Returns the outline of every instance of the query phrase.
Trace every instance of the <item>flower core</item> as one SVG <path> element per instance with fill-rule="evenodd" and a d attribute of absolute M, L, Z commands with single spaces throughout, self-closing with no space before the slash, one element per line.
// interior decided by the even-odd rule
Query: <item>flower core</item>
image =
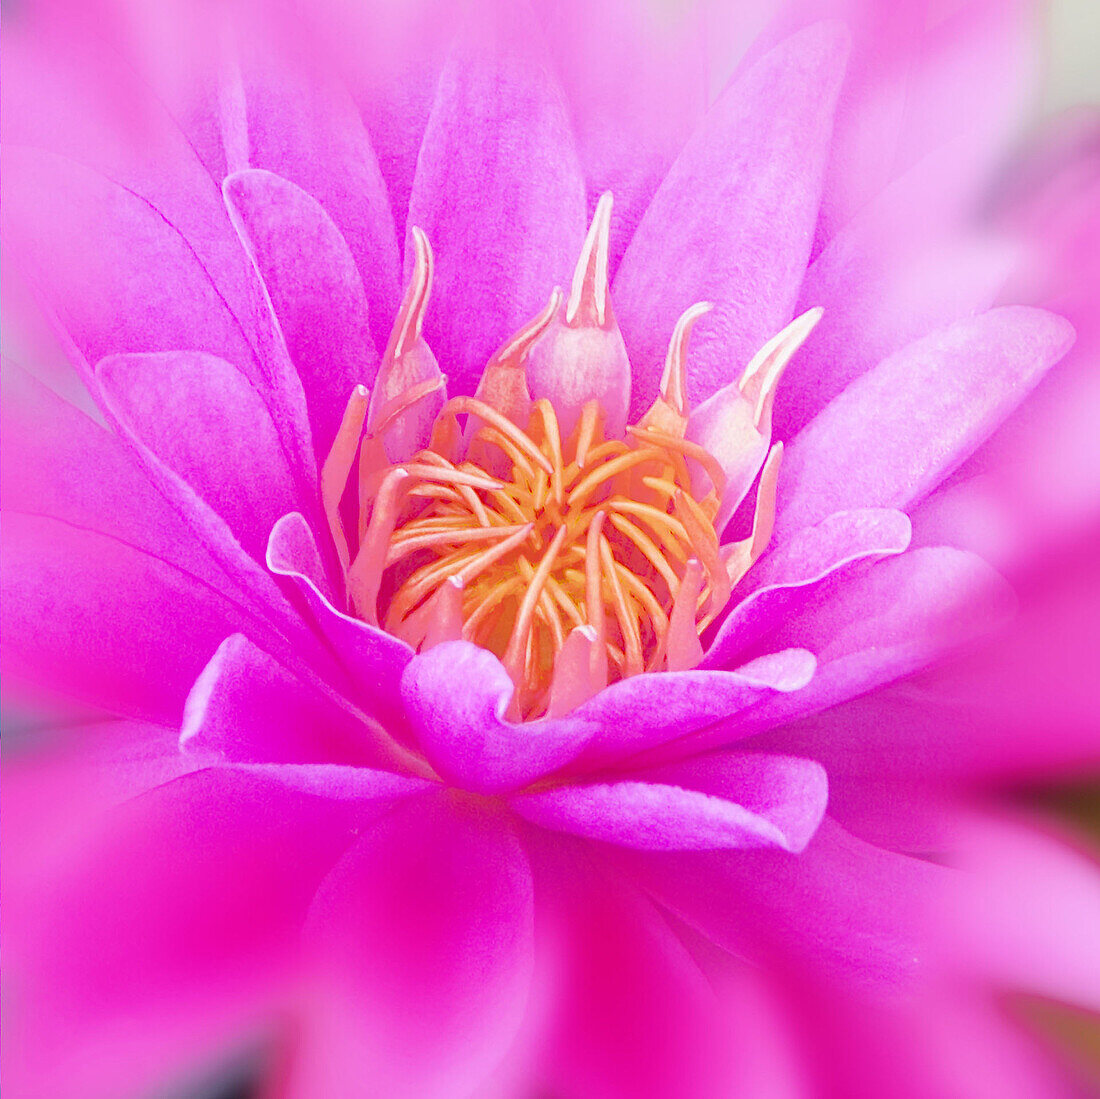
<path fill-rule="evenodd" d="M 725 608 L 733 589 L 769 540 L 781 446 L 768 450 L 771 398 L 784 364 L 817 318 L 801 318 L 767 345 L 717 403 L 722 462 L 690 435 L 685 363 L 689 331 L 711 307 L 701 302 L 684 312 L 671 335 L 659 395 L 638 422 L 625 428 L 614 406 L 624 395 L 605 369 L 621 343 L 606 287 L 610 195 L 597 208 L 567 303 L 556 287 L 545 309 L 508 340 L 487 362 L 475 395 L 445 398 L 446 380 L 420 333 L 432 283 L 432 253 L 425 234 L 412 228 L 413 270 L 372 394 L 356 386 L 321 474 L 322 497 L 353 613 L 422 650 L 446 641 L 466 640 L 497 654 L 516 688 L 507 717 L 526 720 L 566 713 L 609 684 L 640 673 L 691 669 L 704 657 L 700 636 Z M 753 533 L 744 541 L 721 545 L 718 534 L 759 472 Z M 533 353 L 571 383 L 560 401 L 530 395 L 527 367 Z M 350 552 L 342 499 L 358 454 L 356 551 Z"/>
<path fill-rule="evenodd" d="M 600 405 L 589 400 L 571 436 L 564 440 L 550 400 L 537 400 L 523 429 L 480 400 L 458 397 L 446 404 L 440 417 L 468 414 L 473 428 L 465 462 L 428 448 L 403 467 L 410 474 L 404 505 L 391 535 L 385 565 L 395 584 L 384 613 L 384 627 L 415 645 L 422 644 L 435 619 L 457 612 L 462 637 L 498 654 L 516 684 L 518 708 L 524 716 L 536 716 L 549 710 L 555 663 L 574 629 L 588 627 L 582 635 L 603 651 L 609 681 L 666 667 L 670 622 L 680 596 L 694 636 L 708 622 L 711 605 L 724 605 L 729 587 L 713 524 L 718 502 L 713 492 L 701 502 L 692 497 L 688 458 L 708 464 L 721 480 L 716 464 L 700 447 L 645 423 L 629 429 L 628 439 L 604 439 Z M 711 562 L 711 571 L 692 562 Z"/>

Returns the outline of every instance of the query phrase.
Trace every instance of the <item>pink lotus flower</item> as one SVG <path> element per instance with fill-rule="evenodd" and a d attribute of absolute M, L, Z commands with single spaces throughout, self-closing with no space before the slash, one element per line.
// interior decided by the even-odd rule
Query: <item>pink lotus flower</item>
<path fill-rule="evenodd" d="M 5 670 L 23 683 L 112 716 L 68 728 L 8 772 L 9 1087 L 22 1096 L 135 1093 L 258 1043 L 276 1049 L 270 1087 L 290 1096 L 1063 1095 L 1064 1070 L 999 1014 L 990 991 L 1002 986 L 1100 1006 L 1096 869 L 1067 846 L 1010 818 L 976 815 L 972 795 L 1006 749 L 1032 767 L 1096 756 L 1095 736 L 1049 745 L 1040 726 L 1014 728 L 1016 747 L 945 727 L 938 707 L 899 706 L 918 671 L 1006 623 L 1012 591 L 949 521 L 952 477 L 1071 347 L 1073 328 L 1054 312 L 997 302 L 1012 256 L 968 229 L 967 215 L 1009 133 L 1028 36 L 1023 5 L 972 3 L 940 22 L 921 3 L 784 6 L 751 44 L 743 5 L 660 29 L 629 6 L 555 4 L 538 17 L 507 3 L 468 21 L 427 3 L 399 11 L 242 5 L 232 19 L 160 6 L 153 20 L 46 5 L 41 22 L 8 29 L 4 221 L 35 354 L 61 350 L 96 403 L 90 416 L 15 368 L 4 441 Z M 717 37 L 747 54 L 711 103 L 694 80 Z"/>

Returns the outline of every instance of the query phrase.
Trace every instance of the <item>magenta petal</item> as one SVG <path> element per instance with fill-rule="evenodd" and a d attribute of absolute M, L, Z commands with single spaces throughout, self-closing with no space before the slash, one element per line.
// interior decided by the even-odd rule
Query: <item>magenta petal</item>
<path fill-rule="evenodd" d="M 525 1008 L 532 963 L 532 881 L 527 856 L 506 821 L 478 816 L 478 811 L 440 799 L 395 810 L 366 831 L 326 878 L 311 909 L 306 937 L 317 954 L 323 1000 L 311 1006 L 297 1061 L 290 1070 L 289 1095 L 364 1098 L 386 1095 L 439 1099 L 470 1093 L 509 1048 Z"/>
<path fill-rule="evenodd" d="M 734 594 L 735 602 L 707 650 L 705 664 L 711 667 L 728 665 L 753 646 L 769 630 L 813 599 L 821 584 L 834 575 L 870 559 L 899 554 L 908 548 L 911 535 L 910 521 L 902 512 L 869 508 L 835 513 L 816 525 L 797 532 L 758 562 L 747 576 L 744 589 Z"/>
<path fill-rule="evenodd" d="M 776 521 L 778 536 L 812 524 L 834 511 L 857 507 L 907 507 L 919 501 L 991 433 L 1071 345 L 1074 333 L 1066 321 L 1045 311 L 1023 307 L 1005 307 L 962 321 L 907 346 L 850 385 L 813 420 L 786 451 Z"/>
<path fill-rule="evenodd" d="M 127 800 L 199 768 L 199 764 L 180 752 L 176 727 L 131 721 L 95 721 L 52 731 L 47 744 L 37 744 L 31 752 L 10 751 L 4 762 L 4 871 L 10 889 L 5 899 L 6 919 L 34 919 L 31 883 L 47 879 L 71 858 L 81 856 L 90 830 L 99 826 L 106 815 Z M 21 909 L 30 904 L 29 916 Z"/>
<path fill-rule="evenodd" d="M 745 751 L 726 751 L 702 755 L 688 761 L 648 770 L 638 776 L 648 782 L 667 783 L 737 803 L 774 825 L 783 837 L 782 847 L 798 853 L 807 845 L 823 818 L 828 798 L 828 779 L 824 768 L 813 760 Z"/>
<path fill-rule="evenodd" d="M 408 224 L 425 230 L 436 255 L 436 269 L 432 305 L 425 322 L 425 337 L 450 380 L 451 393 L 472 393 L 485 363 L 496 347 L 543 307 L 551 287 L 567 283 L 585 232 L 585 190 L 562 95 L 534 41 L 518 41 L 528 28 L 507 28 L 498 43 L 461 42 L 442 71 L 421 149 L 409 207 Z M 515 12 L 501 17 L 521 19 Z"/>
<path fill-rule="evenodd" d="M 11 157 L 17 146 L 34 147 L 93 170 L 153 204 L 182 233 L 233 309 L 247 302 L 247 264 L 236 245 L 215 184 L 181 118 L 154 87 L 158 76 L 133 55 L 124 60 L 122 54 L 130 48 L 126 13 L 117 6 L 101 5 L 36 10 L 8 26 L 5 42 L 4 141 Z M 140 255 L 133 254 L 129 261 L 140 265 Z M 96 231 L 110 230 L 108 225 L 98 224 Z M 5 181 L 5 191 L 12 180 L 10 173 Z"/>
<path fill-rule="evenodd" d="M 914 551 L 880 562 L 859 578 L 838 578 L 832 591 L 827 586 L 817 603 L 786 621 L 769 642 L 801 643 L 817 654 L 817 671 L 811 683 L 800 693 L 766 701 L 746 718 L 752 730 L 769 728 L 802 715 L 825 709 L 926 666 L 953 648 L 1004 625 L 1016 604 L 1007 583 L 977 556 L 944 547 Z M 817 743 L 811 728 L 802 734 L 778 730 L 773 737 L 783 750 L 825 759 L 823 752 L 840 750 L 838 744 Z M 869 727 L 853 722 L 845 733 L 856 741 L 848 746 L 848 759 L 862 737 L 880 738 L 887 734 L 873 721 Z M 736 735 L 746 735 L 739 725 Z"/>
<path fill-rule="evenodd" d="M 223 638 L 241 627 L 241 612 L 229 599 L 177 567 L 114 538 L 48 518 L 5 511 L 3 522 L 3 623 L 5 672 L 118 714 L 175 723 L 191 683 Z"/>
<path fill-rule="evenodd" d="M 943 911 L 943 933 L 961 967 L 995 986 L 1052 998 L 1100 1012 L 1100 940 L 1095 932 L 1100 923 L 1100 885 L 1097 881 L 1096 851 L 1076 850 L 1057 835 L 1034 827 L 1034 822 L 989 816 L 956 821 L 952 830 L 953 863 L 963 872 L 955 902 Z"/>
<path fill-rule="evenodd" d="M 862 986 L 897 985 L 912 981 L 921 962 L 920 946 L 929 916 L 928 908 L 942 897 L 947 871 L 928 863 L 881 850 L 855 839 L 826 817 L 805 850 L 797 856 L 782 851 L 692 852 L 631 856 L 628 863 L 660 901 L 717 944 L 737 954 L 787 960 L 797 966 Z"/>
<path fill-rule="evenodd" d="M 942 153 L 925 161 L 897 180 L 834 237 L 810 265 L 800 291 L 798 311 L 821 306 L 823 319 L 785 373 L 775 407 L 775 432 L 780 438 L 790 439 L 853 380 L 911 342 L 948 324 L 991 308 L 1018 256 L 1004 242 L 967 238 L 949 201 L 928 199 L 953 186 L 955 158 Z"/>
<path fill-rule="evenodd" d="M 694 302 L 711 301 L 716 307 L 695 326 L 688 362 L 689 397 L 699 402 L 733 379 L 760 347 L 790 320 L 808 258 L 832 124 L 832 114 L 848 46 L 842 28 L 822 23 L 788 39 L 739 78 L 714 105 L 669 172 L 650 205 L 623 258 L 612 292 L 633 366 L 632 415 L 637 416 L 654 400 L 669 336 L 679 315 Z"/>
<path fill-rule="evenodd" d="M 6 510 L 40 514 L 111 537 L 158 557 L 222 591 L 233 587 L 203 546 L 196 533 L 159 493 L 131 451 L 117 437 L 13 364 L 4 363 L 4 399 L 0 408 L 0 497 Z"/>
<path fill-rule="evenodd" d="M 524 1066 L 521 1081 L 539 1080 L 545 1095 L 615 1099 L 696 1099 L 737 1095 L 724 1074 L 741 1049 L 729 1050 L 737 1040 L 720 1014 L 715 992 L 695 957 L 666 916 L 633 882 L 590 852 L 550 834 L 539 844 L 537 832 L 528 838 L 535 874 L 537 967 L 533 1003 L 549 1002 L 548 1017 L 530 1040 L 534 1065 Z M 487 1091 L 486 1095 L 515 1093 Z"/>
<path fill-rule="evenodd" d="M 226 638 L 199 676 L 188 697 L 180 735 L 180 748 L 197 758 L 220 762 L 252 764 L 341 764 L 358 767 L 388 765 L 377 728 L 364 721 L 342 698 L 316 678 L 304 682 L 239 634 Z"/>
<path fill-rule="evenodd" d="M 77 1095 L 109 1099 L 133 1089 L 153 1090 L 222 1051 L 240 1035 L 268 1020 L 294 974 L 298 935 L 319 881 L 348 843 L 355 820 L 345 805 L 299 794 L 253 777 L 216 768 L 187 775 L 123 805 L 109 823 L 85 835 L 80 860 L 46 885 L 36 888 L 25 920 L 6 924 L 6 966 L 33 999 L 34 1011 L 5 1062 L 5 1084 L 22 1078 L 28 1095 Z"/>
<path fill-rule="evenodd" d="M 271 572 L 294 582 L 303 596 L 318 631 L 335 652 L 337 661 L 348 675 L 348 696 L 391 729 L 401 723 L 401 710 L 395 687 L 413 652 L 404 642 L 336 609 L 328 595 L 319 553 L 309 526 L 299 513 L 283 516 L 272 530 L 265 561 Z"/>
<path fill-rule="evenodd" d="M 622 680 L 603 691 L 573 712 L 574 719 L 595 724 L 598 730 L 584 753 L 585 762 L 610 761 L 675 739 L 755 706 L 776 693 L 798 692 L 804 688 L 814 674 L 815 662 L 812 652 L 795 648 L 764 656 L 734 671 L 699 670 L 668 673 L 649 673 Z"/>
<path fill-rule="evenodd" d="M 574 758 L 597 729 L 593 723 L 571 717 L 516 724 L 503 717 L 515 689 L 503 666 L 493 654 L 468 642 L 458 641 L 440 644 L 413 658 L 401 678 L 401 694 L 416 729 L 419 743 L 428 759 L 443 777 L 463 788 L 483 794 L 521 787 Z"/>
<path fill-rule="evenodd" d="M 344 238 L 317 200 L 294 184 L 267 171 L 251 170 L 228 176 L 223 185 L 226 202 L 261 277 L 292 362 L 299 373 L 306 396 L 317 464 L 321 465 L 335 437 L 349 396 L 356 384 L 372 384 L 379 359 L 368 324 L 368 308 L 362 281 Z"/>
<path fill-rule="evenodd" d="M 791 848 L 790 842 L 775 823 L 733 801 L 676 785 L 646 781 L 619 781 L 610 783 L 564 786 L 538 792 L 513 795 L 507 801 L 520 816 L 542 827 L 628 847 L 651 851 L 711 850 L 768 847 Z"/>
<path fill-rule="evenodd" d="M 276 519 L 299 506 L 298 494 L 271 415 L 254 387 L 237 368 L 213 356 L 197 352 L 183 351 L 110 356 L 99 363 L 95 371 L 108 404 L 124 425 L 219 514 L 251 555 L 259 558 Z"/>
<path fill-rule="evenodd" d="M 684 8 L 683 16 L 617 0 L 560 0 L 540 6 L 550 48 L 569 101 L 591 208 L 604 190 L 614 193 L 616 213 L 611 232 L 611 276 L 653 196 L 686 139 L 701 119 L 706 105 L 706 89 L 697 76 L 706 62 L 699 24 L 706 16 L 692 8 Z"/>
<path fill-rule="evenodd" d="M 263 373 L 249 340 L 250 326 L 242 308 L 234 312 L 185 235 L 148 200 L 108 178 L 63 157 L 26 147 L 8 149 L 5 155 L 5 241 L 43 287 L 63 326 L 90 363 L 110 353 L 164 351 L 186 347 L 209 352 L 235 363 L 255 379 Z"/>
<path fill-rule="evenodd" d="M 242 610 L 249 618 L 264 622 L 285 634 L 303 635 L 299 619 L 271 577 L 244 548 L 225 520 L 199 492 L 152 450 L 141 435 L 129 429 L 111 406 L 110 394 L 106 394 L 105 409 L 117 422 L 126 444 L 146 470 L 153 483 L 182 521 L 194 534 L 226 577 L 234 596 L 242 600 Z M 303 481 L 296 479 L 299 499 L 305 494 Z"/>
<path fill-rule="evenodd" d="M 375 345 L 384 346 L 399 297 L 400 259 L 393 218 L 384 182 L 359 110 L 337 80 L 319 71 L 316 57 L 309 72 L 295 72 L 269 55 L 244 60 L 242 79 L 247 120 L 248 158 L 252 168 L 269 170 L 311 196 L 330 217 L 362 281 L 369 307 L 369 318 Z"/>

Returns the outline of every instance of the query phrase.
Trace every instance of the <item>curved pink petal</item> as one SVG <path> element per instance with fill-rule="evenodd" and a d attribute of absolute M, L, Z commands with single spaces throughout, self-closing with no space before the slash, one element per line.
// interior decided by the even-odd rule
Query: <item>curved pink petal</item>
<path fill-rule="evenodd" d="M 773 695 L 802 691 L 815 673 L 814 655 L 801 647 L 769 653 L 733 671 L 696 670 L 683 672 L 649 673 L 625 679 L 604 690 L 573 712 L 575 719 L 593 723 L 598 728 L 583 756 L 585 762 L 609 762 L 677 739 L 718 721 L 754 708 Z"/>
<path fill-rule="evenodd" d="M 744 724 L 754 731 L 773 728 L 802 715 L 823 710 L 913 672 L 946 655 L 952 649 L 1005 625 L 1016 603 L 1006 582 L 980 559 L 964 551 L 942 548 L 916 550 L 878 563 L 861 577 L 837 580 L 814 605 L 785 621 L 773 640 L 803 644 L 817 655 L 817 670 L 811 683 L 799 693 L 766 701 L 728 732 L 732 735 L 745 736 Z M 870 726 L 854 722 L 831 744 L 808 728 L 779 729 L 769 737 L 769 746 L 830 762 L 840 753 L 850 759 L 853 752 L 862 753 L 862 738 L 889 739 L 889 725 L 873 721 Z"/>
<path fill-rule="evenodd" d="M 953 168 L 958 192 L 958 210 L 968 213 L 986 192 L 991 176 L 1018 140 L 1020 121 L 1032 103 L 1040 73 L 1036 9 L 1028 0 L 971 0 L 927 30 L 907 87 L 908 101 L 921 107 L 907 111 L 897 140 L 897 165 L 902 171 L 929 152 L 951 144 L 957 157 Z"/>
<path fill-rule="evenodd" d="M 890 1095 L 892 1099 L 927 1099 L 931 1096 L 966 1095 L 968 1099 L 1070 1099 L 1081 1094 L 1067 1063 L 1059 1064 L 1055 1049 L 1030 1027 L 1011 1018 L 1004 1005 L 971 988 L 929 982 L 925 988 L 907 990 L 906 997 L 840 994 L 826 982 L 790 981 L 785 1001 L 799 1034 L 812 1033 L 815 1039 L 803 1049 L 806 1075 L 813 1080 L 818 1093 L 862 1099 Z"/>
<path fill-rule="evenodd" d="M 401 678 L 401 694 L 425 755 L 444 778 L 465 789 L 484 794 L 521 787 L 573 759 L 596 730 L 596 725 L 573 716 L 526 723 L 514 723 L 504 717 L 515 688 L 502 664 L 492 653 L 466 641 L 443 642 L 413 658 Z"/>
<path fill-rule="evenodd" d="M 694 403 L 717 391 L 747 365 L 754 353 L 789 321 L 806 266 L 831 128 L 832 109 L 841 79 L 847 46 L 842 29 L 822 24 L 790 38 L 741 76 L 717 101 L 673 165 L 646 212 L 621 262 L 612 293 L 633 366 L 632 415 L 635 419 L 655 398 L 668 338 L 683 310 L 699 301 L 712 301 L 716 308 L 696 325 L 688 361 L 689 395 Z"/>
<path fill-rule="evenodd" d="M 290 1096 L 341 1095 L 353 1099 L 400 1093 L 431 1099 L 469 1093 L 505 1053 L 521 1021 L 532 968 L 532 880 L 527 858 L 514 832 L 500 819 L 488 819 L 475 808 L 439 799 L 392 811 L 364 833 L 323 882 L 311 909 L 306 935 L 317 960 L 319 993 L 303 1022 L 304 1038 L 289 1072 Z"/>
<path fill-rule="evenodd" d="M 280 516 L 300 506 L 298 491 L 277 431 L 265 402 L 244 374 L 223 360 L 201 352 L 182 351 L 108 356 L 97 364 L 96 375 L 109 406 L 125 427 L 223 518 L 246 550 L 254 557 L 260 557 L 272 526 Z"/>
<path fill-rule="evenodd" d="M 202 135 L 190 127 L 185 104 L 174 99 L 169 65 L 159 66 L 137 53 L 135 38 L 161 23 L 148 20 L 139 30 L 117 4 L 96 2 L 85 4 L 45 3 L 8 24 L 5 40 L 5 89 L 2 124 L 11 167 L 21 155 L 10 152 L 16 146 L 33 146 L 47 178 L 62 189 L 54 196 L 30 196 L 66 204 L 71 196 L 54 168 L 44 167 L 54 156 L 72 165 L 73 178 L 87 170 L 118 186 L 118 201 L 106 211 L 120 220 L 91 226 L 111 247 L 110 232 L 126 224 L 124 192 L 130 192 L 158 212 L 181 234 L 234 314 L 247 322 L 251 310 L 248 266 L 237 245 L 207 163 L 212 163 Z M 140 279 L 142 252 L 124 256 L 121 241 L 118 254 Z M 92 360 L 111 350 L 143 350 L 137 346 L 103 348 L 88 355 Z M 6 198 L 14 178 L 9 174 L 5 182 Z M 172 4 L 157 5 L 165 15 Z M 171 43 L 178 57 L 181 42 Z M 173 254 L 170 244 L 161 259 Z"/>
<path fill-rule="evenodd" d="M 380 720 L 391 732 L 402 727 L 402 715 L 396 688 L 404 668 L 413 655 L 413 650 L 402 641 L 338 610 L 333 604 L 324 575 L 319 552 L 308 524 L 299 513 L 283 516 L 272 530 L 265 561 L 271 573 L 292 580 L 303 597 L 317 630 L 333 650 L 336 661 L 347 674 L 346 695 Z"/>
<path fill-rule="evenodd" d="M 226 578 L 233 597 L 241 602 L 242 609 L 249 619 L 263 620 L 280 633 L 303 637 L 300 621 L 271 577 L 243 547 L 226 522 L 196 490 L 155 452 L 140 435 L 126 426 L 113 409 L 109 394 L 104 393 L 104 409 L 116 422 L 124 444 L 144 467 L 154 485 L 178 516 L 194 533 Z M 310 505 L 313 493 L 300 478 L 295 478 L 300 502 Z M 302 464 L 301 451 L 296 448 L 286 454 L 296 469 L 303 473 L 309 466 Z M 281 430 L 280 436 L 285 444 L 287 436 Z"/>
<path fill-rule="evenodd" d="M 620 872 L 578 845 L 567 847 L 560 836 L 539 844 L 534 834 L 530 838 L 536 890 L 536 981 L 533 991 L 529 1063 L 522 1067 L 521 1083 L 538 1082 L 548 1094 L 613 1099 L 714 1099 L 733 1094 L 731 1063 L 743 1052 L 719 1011 L 719 1001 L 700 964 L 661 910 Z"/>
<path fill-rule="evenodd" d="M 582 785 L 569 785 L 509 796 L 508 804 L 525 819 L 544 828 L 642 850 L 669 851 L 772 847 L 801 851 L 820 822 L 825 809 L 826 781 L 823 769 L 813 762 L 774 756 L 721 755 L 638 775 L 637 779 Z"/>
<path fill-rule="evenodd" d="M 186 775 L 121 806 L 109 824 L 94 828 L 70 864 L 27 898 L 25 918 L 6 924 L 7 975 L 34 997 L 34 1020 L 17 1017 L 22 1040 L 9 1048 L 5 1083 L 28 1088 L 23 1094 L 79 1094 L 95 1099 L 111 1099 L 123 1091 L 164 1085 L 201 1064 L 251 1028 L 270 1024 L 296 970 L 297 938 L 318 883 L 350 841 L 356 817 L 345 804 L 302 795 L 257 778 L 215 769 Z"/>
<path fill-rule="evenodd" d="M 615 0 L 556 0 L 538 7 L 550 51 L 570 104 L 578 150 L 587 186 L 590 213 L 601 193 L 611 190 L 615 199 L 615 217 L 611 227 L 610 272 L 612 276 L 651 199 L 680 149 L 701 119 L 706 107 L 706 87 L 696 76 L 706 62 L 700 12 L 690 9 L 673 14 Z"/>
<path fill-rule="evenodd" d="M 200 669 L 225 636 L 241 628 L 242 612 L 230 599 L 180 568 L 114 538 L 45 517 L 5 511 L 3 521 L 3 621 L 5 673 L 37 683 L 118 714 L 177 722 L 184 698 Z M 251 623 L 266 642 L 269 635 L 259 623 Z"/>
<path fill-rule="evenodd" d="M 90 829 L 101 826 L 104 817 L 123 802 L 202 766 L 179 751 L 177 727 L 132 721 L 96 721 L 52 730 L 42 741 L 33 734 L 29 750 L 12 750 L 13 735 L 9 726 L 4 771 L 5 848 L 3 868 L 10 884 L 19 883 L 5 898 L 6 915 L 17 920 L 34 917 L 23 913 L 38 883 L 46 882 L 75 855 L 82 853 Z"/>
<path fill-rule="evenodd" d="M 370 304 L 367 318 L 355 315 L 356 324 L 369 320 L 375 346 L 384 346 L 399 298 L 400 256 L 387 189 L 360 113 L 350 95 L 333 73 L 321 71 L 325 59 L 314 55 L 295 65 L 285 42 L 263 50 L 253 41 L 243 46 L 241 77 L 247 133 L 248 167 L 270 171 L 310 195 L 332 220 L 362 281 L 362 291 L 354 290 Z"/>
<path fill-rule="evenodd" d="M 669 783 L 737 803 L 770 822 L 781 832 L 786 849 L 798 852 L 805 847 L 822 820 L 829 794 L 826 772 L 819 763 L 808 759 L 749 751 L 723 751 L 702 755 L 687 761 L 647 770 L 638 775 L 646 781 Z"/>
<path fill-rule="evenodd" d="M 809 754 L 825 763 L 832 777 L 844 775 L 844 784 L 834 782 L 834 796 L 843 796 L 846 785 L 907 791 L 902 809 L 928 799 L 925 784 L 943 786 L 1034 783 L 1041 779 L 1062 780 L 1100 766 L 1092 654 L 1100 643 L 1100 575 L 1094 549 L 1087 545 L 1073 555 L 1051 559 L 1040 586 L 1021 589 L 1018 615 L 983 644 L 968 646 L 941 665 L 827 711 L 810 715 L 782 734 L 783 750 Z M 959 608 L 962 623 L 972 613 Z"/>
<path fill-rule="evenodd" d="M 125 186 L 66 157 L 36 149 L 12 147 L 5 151 L 4 240 L 43 292 L 86 360 L 93 362 L 110 353 L 162 351 L 193 347 L 232 361 L 255 380 L 265 375 L 251 341 L 252 325 L 242 306 L 233 310 L 189 240 L 152 202 Z"/>
<path fill-rule="evenodd" d="M 1100 920 L 1100 883 L 1097 878 L 1097 854 L 1047 828 L 1037 828 L 1034 821 L 992 816 L 970 816 L 952 821 L 953 862 L 963 873 L 952 903 L 942 909 L 942 935 L 960 968 L 995 986 L 1052 998 L 1093 1011 L 1100 1011 L 1100 940 L 1095 933 Z"/>
<path fill-rule="evenodd" d="M 0 494 L 5 510 L 35 513 L 116 538 L 184 570 L 221 591 L 232 589 L 229 580 L 204 548 L 197 534 L 159 493 L 135 457 L 118 438 L 15 365 L 4 362 L 4 397 L 0 410 Z"/>
<path fill-rule="evenodd" d="M 863 562 L 904 552 L 909 546 L 912 525 L 902 512 L 868 508 L 835 513 L 814 526 L 798 531 L 759 561 L 746 578 L 744 589 L 735 593 L 734 606 L 719 627 L 706 652 L 705 664 L 710 667 L 727 665 L 746 652 L 789 614 L 797 612 L 814 598 L 822 584 L 838 573 L 844 573 Z"/>
<path fill-rule="evenodd" d="M 826 404 L 856 378 L 915 339 L 992 307 L 1019 255 L 1003 241 L 982 238 L 966 225 L 954 202 L 955 162 L 949 151 L 931 155 L 895 181 L 828 241 L 806 272 L 796 312 L 820 306 L 825 311 L 820 324 L 786 372 L 776 400 L 775 429 L 779 438 L 792 439 Z"/>
<path fill-rule="evenodd" d="M 498 345 L 541 309 L 552 286 L 565 285 L 578 255 L 585 231 L 585 191 L 563 98 L 548 69 L 533 28 L 524 25 L 518 10 L 492 10 L 485 22 L 501 21 L 457 43 L 440 77 L 418 160 L 407 223 L 425 231 L 437 256 L 432 305 L 425 320 L 425 335 L 455 393 L 473 393 L 482 368 Z"/>
<path fill-rule="evenodd" d="M 776 519 L 777 537 L 813 523 L 836 511 L 854 507 L 907 507 L 919 501 L 991 433 L 1071 345 L 1074 333 L 1065 320 L 1043 311 L 1024 307 L 1005 307 L 959 322 L 907 346 L 852 383 L 809 424 L 786 451 Z"/>
<path fill-rule="evenodd" d="M 320 44 L 322 59 L 333 58 L 334 68 L 348 88 L 367 129 L 388 191 L 398 237 L 403 239 L 420 144 L 428 121 L 439 76 L 455 34 L 470 13 L 463 5 L 440 5 L 432 0 L 408 0 L 400 4 L 348 4 L 343 0 L 308 0 L 294 4 L 292 35 L 306 27 Z M 481 4 L 477 15 L 482 15 L 488 5 Z"/>
<path fill-rule="evenodd" d="M 303 681 L 238 633 L 223 641 L 195 682 L 186 702 L 179 740 L 181 749 L 197 758 L 234 763 L 293 764 L 323 763 L 356 766 L 374 766 L 380 761 L 380 731 L 365 722 L 346 701 L 320 680 Z"/>
<path fill-rule="evenodd" d="M 350 393 L 357 384 L 372 384 L 379 360 L 368 322 L 368 309 L 362 281 L 344 239 L 324 209 L 311 195 L 271 172 L 252 169 L 229 176 L 222 185 L 227 205 L 257 268 L 291 358 L 301 378 L 309 410 L 314 449 L 319 465 L 330 450 Z"/>
<path fill-rule="evenodd" d="M 922 963 L 921 948 L 931 907 L 944 893 L 945 870 L 931 864 L 878 849 L 851 836 L 826 817 L 805 850 L 797 856 L 785 851 L 685 852 L 620 856 L 657 899 L 718 945 L 737 954 L 787 961 L 847 986 L 911 986 Z"/>

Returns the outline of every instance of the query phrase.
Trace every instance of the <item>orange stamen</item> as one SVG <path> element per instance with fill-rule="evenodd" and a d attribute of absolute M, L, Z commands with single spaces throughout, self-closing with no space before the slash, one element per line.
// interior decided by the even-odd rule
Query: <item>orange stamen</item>
<path fill-rule="evenodd" d="M 532 402 L 526 380 L 526 357 L 562 309 L 563 294 L 555 289 L 546 308 L 494 353 L 475 395 L 446 400 L 428 430 L 424 401 L 444 388 L 443 376 L 421 377 L 379 404 L 360 443 L 367 393 L 357 387 L 322 472 L 322 499 L 355 614 L 422 649 L 461 638 L 496 652 L 515 687 L 508 717 L 522 721 L 567 713 L 612 681 L 646 672 L 689 670 L 703 658 L 700 635 L 723 609 L 734 585 L 762 552 L 771 534 L 780 449 L 774 448 L 761 474 L 753 532 L 743 543 L 721 548 L 714 523 L 727 480 L 722 465 L 703 447 L 688 438 L 687 345 L 693 324 L 711 307 L 704 303 L 684 311 L 672 335 L 658 396 L 650 410 L 620 438 L 608 438 L 604 411 L 596 399 L 585 402 L 572 429 L 564 438 L 558 412 L 545 397 Z M 607 279 L 610 196 L 601 199 L 565 307 L 565 323 L 601 324 L 611 315 Z M 431 287 L 432 261 L 426 238 L 414 228 L 415 267 L 387 353 L 387 363 L 422 349 L 421 323 Z M 765 419 L 780 371 L 815 319 L 807 314 L 756 358 L 741 381 Z M 357 446 L 359 450 L 359 544 L 353 555 L 338 510 Z M 388 461 L 381 437 L 390 428 L 409 432 L 399 466 Z M 705 497 L 692 494 L 701 472 L 709 483 Z"/>

